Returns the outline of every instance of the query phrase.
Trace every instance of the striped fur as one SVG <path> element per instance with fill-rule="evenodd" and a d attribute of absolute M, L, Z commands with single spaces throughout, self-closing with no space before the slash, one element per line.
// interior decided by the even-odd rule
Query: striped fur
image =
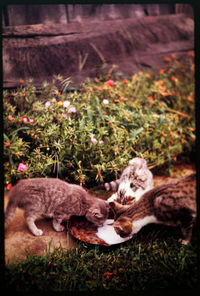
<path fill-rule="evenodd" d="M 99 185 L 93 188 L 93 189 L 98 190 L 103 189 L 103 190 L 116 192 L 116 194 L 112 200 L 119 199 L 120 204 L 121 203 L 125 203 L 125 201 L 128 197 L 132 197 L 133 200 L 136 197 L 137 200 L 138 193 L 140 197 L 144 192 L 145 191 L 151 189 L 153 185 L 153 176 L 149 169 L 148 169 L 146 160 L 138 157 L 136 157 L 129 161 L 128 165 L 123 171 L 119 179 Z"/>
<path fill-rule="evenodd" d="M 129 206 L 125 206 L 115 203 L 110 203 L 110 205 L 114 210 L 116 214 L 115 217 L 115 221 L 113 225 L 117 233 L 124 237 L 138 232 L 140 228 L 149 223 L 155 219 L 154 223 L 158 223 L 170 226 L 180 226 L 183 237 L 182 243 L 188 243 L 191 239 L 193 225 L 196 217 L 196 174 L 192 174 L 186 177 L 178 178 L 165 184 L 156 187 L 143 194 L 140 200 Z M 145 217 L 151 217 L 151 219 L 147 219 L 144 224 Z"/>
<path fill-rule="evenodd" d="M 36 218 L 41 215 L 54 218 L 52 222 L 54 230 L 59 231 L 63 231 L 65 227 L 61 224 L 64 219 L 69 220 L 70 216 L 74 215 L 79 216 L 85 216 L 90 221 L 96 225 L 99 226 L 103 225 L 108 216 L 109 208 L 108 202 L 90 195 L 87 191 L 80 186 L 74 184 L 70 184 L 61 180 L 54 178 L 37 178 L 33 179 L 27 179 L 21 180 L 11 189 L 8 203 L 5 215 L 5 226 L 7 226 L 14 214 L 17 207 L 24 209 L 24 214 L 28 226 L 31 233 L 37 236 L 42 235 L 43 231 L 37 228 L 35 224 Z"/>

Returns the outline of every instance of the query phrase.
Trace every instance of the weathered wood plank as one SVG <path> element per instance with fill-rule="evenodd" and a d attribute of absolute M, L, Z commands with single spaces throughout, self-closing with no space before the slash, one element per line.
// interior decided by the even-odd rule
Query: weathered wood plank
<path fill-rule="evenodd" d="M 5 6 L 3 13 L 3 19 L 4 25 L 8 26 L 29 25 L 37 24 L 41 23 L 45 24 L 46 23 L 63 23 L 74 22 L 78 20 L 84 20 L 88 22 L 95 20 L 96 21 L 110 20 L 132 18 L 136 18 L 146 16 L 168 14 L 175 12 L 175 5 L 170 3 L 166 4 L 101 4 L 70 4 L 62 5 L 64 4 L 45 5 L 39 4 L 41 5 L 9 5 Z"/>

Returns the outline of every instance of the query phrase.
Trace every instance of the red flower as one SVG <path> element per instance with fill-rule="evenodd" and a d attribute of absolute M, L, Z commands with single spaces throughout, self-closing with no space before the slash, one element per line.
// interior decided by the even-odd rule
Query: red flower
<path fill-rule="evenodd" d="M 6 118 L 10 121 L 13 121 L 15 119 L 10 115 Z"/>
<path fill-rule="evenodd" d="M 9 146 L 12 144 L 9 142 L 4 142 L 4 145 L 8 147 Z"/>
<path fill-rule="evenodd" d="M 25 82 L 25 80 L 21 79 L 20 82 L 20 84 L 24 84 Z"/>
<path fill-rule="evenodd" d="M 188 50 L 187 55 L 190 56 L 194 57 L 195 55 L 194 51 L 189 51 Z"/>
<path fill-rule="evenodd" d="M 182 117 L 186 117 L 186 114 L 182 113 L 180 113 L 178 114 Z"/>
<path fill-rule="evenodd" d="M 106 80 L 106 85 L 109 86 L 114 86 L 115 82 L 112 80 L 108 80 L 107 82 Z"/>
<path fill-rule="evenodd" d="M 154 101 L 154 98 L 151 96 L 147 96 L 147 99 L 150 101 Z"/>
<path fill-rule="evenodd" d="M 27 117 L 23 116 L 25 117 L 22 117 L 18 120 L 21 122 L 27 122 L 28 121 Z"/>
<path fill-rule="evenodd" d="M 106 280 L 110 280 L 111 278 L 115 273 L 116 272 L 106 272 L 103 274 L 106 278 Z"/>
<path fill-rule="evenodd" d="M 119 98 L 120 101 L 125 101 L 125 98 L 121 96 Z"/>
<path fill-rule="evenodd" d="M 163 60 L 166 64 L 167 63 L 171 62 L 172 59 L 169 57 L 164 57 Z"/>
<path fill-rule="evenodd" d="M 187 100 L 190 102 L 194 102 L 194 99 L 190 97 L 189 96 Z"/>
<path fill-rule="evenodd" d="M 12 186 L 13 185 L 9 183 L 6 187 L 8 189 L 6 190 L 11 190 Z"/>
<path fill-rule="evenodd" d="M 99 90 L 103 90 L 105 89 L 101 86 L 96 86 L 96 89 Z"/>

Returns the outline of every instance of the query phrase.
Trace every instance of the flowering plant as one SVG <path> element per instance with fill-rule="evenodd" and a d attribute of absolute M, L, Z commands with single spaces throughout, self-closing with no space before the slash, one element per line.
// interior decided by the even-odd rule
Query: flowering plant
<path fill-rule="evenodd" d="M 188 56 L 183 62 L 170 57 L 170 63 L 166 58 L 167 67 L 156 72 L 139 72 L 122 80 L 117 80 L 113 75 L 112 80 L 101 81 L 97 79 L 89 80 L 82 84 L 79 91 L 60 93 L 55 82 L 49 83 L 44 83 L 40 94 L 35 88 L 32 81 L 24 81 L 23 86 L 11 93 L 4 91 L 4 156 L 5 178 L 6 184 L 15 183 L 18 179 L 28 177 L 54 176 L 62 178 L 68 181 L 90 186 L 96 183 L 110 180 L 117 177 L 131 158 L 138 156 L 147 159 L 150 168 L 174 161 L 181 152 L 189 152 L 194 149 L 195 141 L 194 92 L 194 70 L 192 57 Z"/>

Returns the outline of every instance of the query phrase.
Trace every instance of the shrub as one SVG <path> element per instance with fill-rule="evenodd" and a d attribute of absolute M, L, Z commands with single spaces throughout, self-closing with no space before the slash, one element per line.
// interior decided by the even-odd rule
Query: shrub
<path fill-rule="evenodd" d="M 117 177 L 121 169 L 125 167 L 130 159 L 136 156 L 146 158 L 150 168 L 174 161 L 181 152 L 190 152 L 194 147 L 195 135 L 194 96 L 194 70 L 192 57 L 188 56 L 183 62 L 173 59 L 167 67 L 156 72 L 139 72 L 122 80 L 118 80 L 114 77 L 106 81 L 98 79 L 93 80 L 87 80 L 81 85 L 80 89 L 61 93 L 56 85 L 62 77 L 55 77 L 52 83 L 43 83 L 42 90 L 38 92 L 31 81 L 21 81 L 21 86 L 14 92 L 4 91 L 4 151 L 5 181 L 8 186 L 21 178 L 31 177 L 56 176 L 69 181 L 89 186 L 99 182 L 107 181 Z"/>

